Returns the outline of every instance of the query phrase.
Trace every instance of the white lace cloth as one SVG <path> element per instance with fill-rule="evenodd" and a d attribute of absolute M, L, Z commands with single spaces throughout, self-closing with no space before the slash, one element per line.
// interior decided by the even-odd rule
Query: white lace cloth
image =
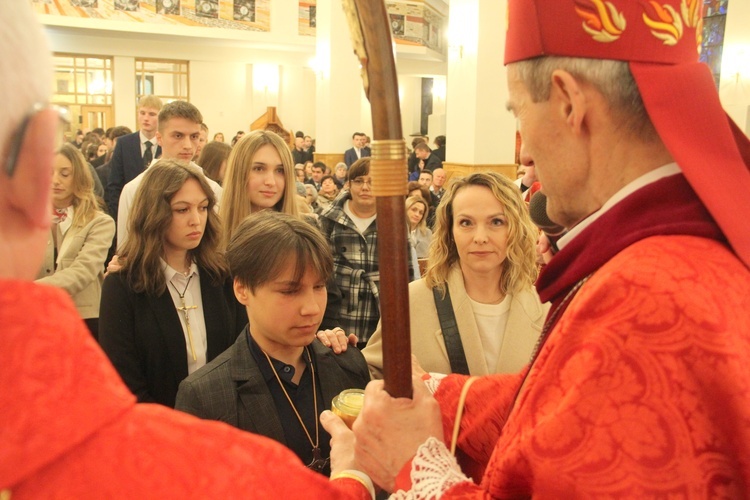
<path fill-rule="evenodd" d="M 390 496 L 390 500 L 409 500 L 438 499 L 450 488 L 461 482 L 471 482 L 470 478 L 463 474 L 455 458 L 440 440 L 431 437 L 420 446 L 413 461 L 410 476 L 413 488 L 407 492 L 400 490 Z"/>
<path fill-rule="evenodd" d="M 446 374 L 436 373 L 430 372 L 428 378 L 423 380 L 424 383 L 432 395 L 436 393 L 439 386 L 443 379 L 447 376 Z"/>

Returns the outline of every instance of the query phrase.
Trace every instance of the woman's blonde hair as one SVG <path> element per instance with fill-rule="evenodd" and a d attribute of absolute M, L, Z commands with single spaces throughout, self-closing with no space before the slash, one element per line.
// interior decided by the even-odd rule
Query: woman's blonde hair
<path fill-rule="evenodd" d="M 57 154 L 61 155 L 69 161 L 72 166 L 72 188 L 74 213 L 72 225 L 78 227 L 83 227 L 96 217 L 98 214 L 103 213 L 97 200 L 94 190 L 94 181 L 87 162 L 80 150 L 70 144 L 64 144 Z"/>
<path fill-rule="evenodd" d="M 221 232 L 219 221 L 214 207 L 216 203 L 215 195 L 201 171 L 173 160 L 161 160 L 148 169 L 136 193 L 128 223 L 129 235 L 124 245 L 118 252 L 124 261 L 121 271 L 126 273 L 129 286 L 136 292 L 158 296 L 166 290 L 166 281 L 160 260 L 164 255 L 165 239 L 173 217 L 171 200 L 190 178 L 198 182 L 208 201 L 207 220 L 205 229 L 199 245 L 188 253 L 192 259 L 201 269 L 201 280 L 208 279 L 215 284 L 220 284 L 228 275 L 227 267 L 222 256 L 218 250 Z"/>
<path fill-rule="evenodd" d="M 420 234 L 425 235 L 427 232 L 427 226 L 426 222 L 429 211 L 429 206 L 422 196 L 415 195 L 407 197 L 405 204 L 405 208 L 407 212 L 413 206 L 417 204 L 422 204 L 424 208 L 424 211 L 421 219 L 417 225 L 416 229 Z M 412 223 L 408 219 L 408 212 L 407 215 L 407 222 L 409 228 Z"/>
<path fill-rule="evenodd" d="M 257 130 L 244 135 L 234 146 L 228 160 L 223 183 L 224 188 L 220 208 L 220 212 L 223 234 L 221 248 L 226 248 L 236 228 L 252 210 L 247 192 L 248 183 L 255 154 L 261 147 L 270 144 L 277 150 L 284 168 L 285 185 L 282 196 L 278 203 L 274 206 L 274 210 L 294 216 L 299 216 L 295 199 L 296 181 L 292 156 L 288 146 L 280 136 L 273 132 Z"/>
<path fill-rule="evenodd" d="M 430 288 L 437 287 L 444 293 L 450 269 L 458 262 L 459 258 L 452 231 L 454 222 L 453 202 L 457 193 L 466 186 L 482 186 L 488 188 L 503 206 L 508 226 L 507 255 L 502 264 L 500 287 L 504 294 L 516 293 L 533 285 L 538 273 L 535 249 L 538 231 L 531 221 L 526 205 L 517 186 L 509 179 L 494 172 L 477 172 L 463 178 L 453 179 L 442 198 L 437 210 L 433 237 L 429 251 L 429 264 L 425 276 L 426 283 Z"/>

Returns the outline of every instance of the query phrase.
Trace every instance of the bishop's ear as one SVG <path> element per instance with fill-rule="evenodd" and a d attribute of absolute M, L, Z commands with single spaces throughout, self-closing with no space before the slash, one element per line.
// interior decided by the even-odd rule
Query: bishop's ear
<path fill-rule="evenodd" d="M 574 132 L 579 133 L 582 129 L 587 111 L 588 103 L 587 96 L 580 81 L 568 72 L 563 70 L 556 70 L 552 73 L 551 94 L 550 98 L 557 104 L 568 126 L 572 128 Z"/>

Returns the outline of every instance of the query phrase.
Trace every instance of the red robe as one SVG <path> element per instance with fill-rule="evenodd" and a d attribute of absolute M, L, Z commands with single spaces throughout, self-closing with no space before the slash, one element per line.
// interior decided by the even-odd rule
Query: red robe
<path fill-rule="evenodd" d="M 0 336 L 3 353 L 0 363 L 0 491 L 9 489 L 13 498 L 334 498 L 345 494 L 349 498 L 371 498 L 365 488 L 352 479 L 339 479 L 332 482 L 305 468 L 292 452 L 272 440 L 238 430 L 222 423 L 205 421 L 158 405 L 137 404 L 85 327 L 69 297 L 60 290 L 24 282 L 0 281 Z"/>
<path fill-rule="evenodd" d="M 742 498 L 750 488 L 750 273 L 721 240 L 721 235 L 680 175 L 650 185 L 621 202 L 559 252 L 540 279 L 540 295 L 558 307 L 578 281 L 591 274 L 556 322 L 524 382 L 523 375 L 482 377 L 469 390 L 458 441 L 464 470 L 475 472 L 480 485 L 465 482 L 451 488 L 443 498 L 535 498 Z M 465 376 L 450 376 L 441 383 L 436 395 L 443 411 L 446 436 L 451 436 L 457 401 Z M 409 489 L 403 470 L 397 481 L 397 488 Z"/>

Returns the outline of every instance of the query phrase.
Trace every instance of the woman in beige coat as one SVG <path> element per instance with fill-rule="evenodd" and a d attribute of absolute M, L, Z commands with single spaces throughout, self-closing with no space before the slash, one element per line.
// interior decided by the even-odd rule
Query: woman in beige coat
<path fill-rule="evenodd" d="M 451 305 L 469 373 L 473 375 L 517 372 L 528 362 L 541 331 L 547 309 L 540 301 L 533 285 L 537 272 L 535 260 L 535 241 L 538 232 L 531 222 L 520 193 L 509 179 L 491 172 L 479 172 L 451 182 L 437 210 L 435 232 L 429 253 L 429 262 L 425 277 L 410 284 L 409 292 L 412 352 L 425 371 L 443 373 L 452 372 L 436 304 L 437 296 L 441 298 L 449 291 Z M 382 377 L 382 338 L 379 325 L 363 352 L 374 378 Z"/>
<path fill-rule="evenodd" d="M 43 265 L 36 282 L 63 288 L 71 295 L 78 311 L 96 339 L 98 335 L 99 306 L 105 261 L 115 233 L 115 224 L 112 218 L 100 209 L 93 191 L 94 181 L 86 162 L 80 150 L 66 143 L 56 155 L 52 183 L 53 222 L 49 236 Z"/>

